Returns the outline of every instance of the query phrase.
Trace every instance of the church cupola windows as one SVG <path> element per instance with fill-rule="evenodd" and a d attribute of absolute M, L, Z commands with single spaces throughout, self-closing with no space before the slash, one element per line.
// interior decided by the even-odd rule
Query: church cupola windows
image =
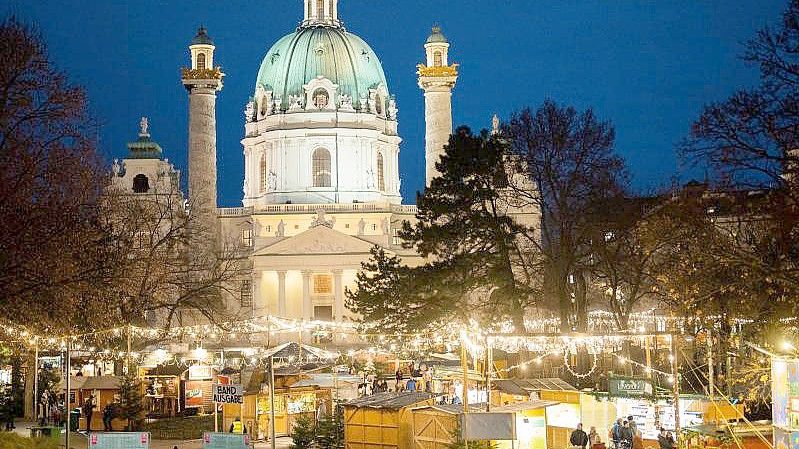
<path fill-rule="evenodd" d="M 134 193 L 146 193 L 150 190 L 149 181 L 148 177 L 143 174 L 137 174 L 133 179 L 133 189 Z"/>
<path fill-rule="evenodd" d="M 378 189 L 382 192 L 386 190 L 385 185 L 384 161 L 382 153 L 378 152 L 377 157 L 377 179 Z"/>
<path fill-rule="evenodd" d="M 436 67 L 441 67 L 443 64 L 443 59 L 442 52 L 439 50 L 435 51 L 434 52 L 434 58 L 433 65 Z"/>
<path fill-rule="evenodd" d="M 331 156 L 329 151 L 324 148 L 318 148 L 313 152 L 312 159 L 312 175 L 313 187 L 331 187 L 332 184 L 331 179 Z"/>
<path fill-rule="evenodd" d="M 315 91 L 313 95 L 313 102 L 315 107 L 319 109 L 323 109 L 327 108 L 329 102 L 329 98 L 328 94 L 326 90 L 320 88 Z"/>
<path fill-rule="evenodd" d="M 259 185 L 261 194 L 267 191 L 268 183 L 268 176 L 267 163 L 265 155 L 261 155 L 259 170 L 260 181 Z"/>
<path fill-rule="evenodd" d="M 199 53 L 197 56 L 197 69 L 200 70 L 205 70 L 206 68 L 206 54 L 204 53 Z"/>

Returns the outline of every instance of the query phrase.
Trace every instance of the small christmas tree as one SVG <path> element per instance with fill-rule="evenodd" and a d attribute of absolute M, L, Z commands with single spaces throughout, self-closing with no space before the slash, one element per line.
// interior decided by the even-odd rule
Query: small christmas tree
<path fill-rule="evenodd" d="M 313 418 L 308 415 L 303 414 L 298 417 L 293 428 L 292 435 L 292 442 L 291 449 L 309 449 L 314 441 L 316 434 L 316 424 Z"/>
<path fill-rule="evenodd" d="M 119 389 L 120 396 L 119 417 L 128 421 L 127 428 L 128 431 L 134 431 L 138 430 L 143 420 L 144 409 L 142 400 L 140 380 L 134 374 L 129 372 L 122 377 Z"/>

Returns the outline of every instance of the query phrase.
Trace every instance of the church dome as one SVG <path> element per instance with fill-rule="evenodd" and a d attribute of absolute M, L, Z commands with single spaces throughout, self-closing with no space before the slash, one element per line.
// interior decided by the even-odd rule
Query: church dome
<path fill-rule="evenodd" d="M 272 91 L 273 98 L 279 98 L 283 107 L 288 104 L 289 96 L 301 96 L 305 94 L 303 86 L 320 75 L 338 85 L 338 93 L 350 96 L 355 105 L 362 98 L 368 98 L 370 88 L 375 88 L 381 84 L 388 89 L 383 68 L 377 56 L 368 44 L 359 37 L 338 26 L 305 26 L 279 40 L 268 50 L 261 64 L 256 83 L 256 90 L 260 85 L 266 91 Z"/>

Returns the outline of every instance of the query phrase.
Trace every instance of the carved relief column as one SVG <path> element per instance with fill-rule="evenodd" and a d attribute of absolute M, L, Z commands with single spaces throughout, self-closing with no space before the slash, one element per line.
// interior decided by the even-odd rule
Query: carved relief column
<path fill-rule="evenodd" d="M 334 294 L 335 296 L 333 310 L 333 314 L 335 322 L 342 322 L 343 320 L 345 309 L 344 294 L 342 278 L 342 270 L 338 269 L 339 270 L 333 270 L 334 284 Z"/>
<path fill-rule="evenodd" d="M 313 311 L 312 307 L 310 286 L 311 276 L 311 271 L 302 271 L 303 283 L 302 292 L 303 292 L 302 315 L 303 320 L 309 320 L 313 319 Z"/>
<path fill-rule="evenodd" d="M 286 317 L 286 270 L 281 270 L 277 271 L 278 277 L 278 308 L 277 313 L 279 317 Z"/>

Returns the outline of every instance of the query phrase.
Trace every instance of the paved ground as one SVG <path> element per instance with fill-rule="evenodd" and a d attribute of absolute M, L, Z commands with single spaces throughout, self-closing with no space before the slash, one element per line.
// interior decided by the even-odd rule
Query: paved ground
<path fill-rule="evenodd" d="M 181 441 L 163 440 L 153 440 L 150 446 L 151 449 L 173 449 L 176 447 L 179 449 L 202 449 L 202 445 L 201 440 L 196 440 Z M 87 449 L 88 445 L 86 435 L 82 433 L 72 433 L 70 439 L 70 449 Z M 15 432 L 24 436 L 30 436 L 30 427 L 35 423 L 25 422 L 17 422 Z M 276 449 L 289 449 L 291 443 L 291 439 L 287 437 L 281 437 L 276 440 Z M 256 442 L 253 449 L 271 449 L 271 444 L 268 442 Z"/>

